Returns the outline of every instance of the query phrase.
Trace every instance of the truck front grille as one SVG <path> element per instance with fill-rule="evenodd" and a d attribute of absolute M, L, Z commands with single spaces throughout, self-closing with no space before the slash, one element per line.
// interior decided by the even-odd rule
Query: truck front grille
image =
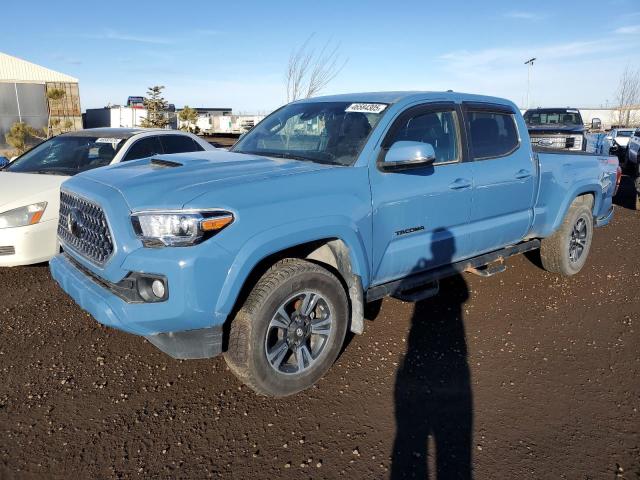
<path fill-rule="evenodd" d="M 60 204 L 60 213 L 58 229 L 58 235 L 64 244 L 94 263 L 102 266 L 112 255 L 114 248 L 111 233 L 104 213 L 101 207 L 83 198 L 67 192 L 61 191 Z"/>
<path fill-rule="evenodd" d="M 536 147 L 566 150 L 564 149 L 575 150 L 581 150 L 583 138 L 581 135 L 572 135 L 568 136 L 564 135 L 559 136 L 545 135 L 532 135 L 530 139 L 533 146 Z"/>

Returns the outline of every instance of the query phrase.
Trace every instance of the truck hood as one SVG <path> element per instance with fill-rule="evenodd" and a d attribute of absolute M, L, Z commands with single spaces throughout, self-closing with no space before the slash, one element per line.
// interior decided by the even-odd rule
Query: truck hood
<path fill-rule="evenodd" d="M 58 217 L 57 207 L 59 199 L 59 190 L 62 183 L 70 177 L 64 176 L 27 173 L 21 173 L 6 171 L 0 171 L 0 212 L 4 212 L 10 210 L 35 203 L 47 202 L 49 206 L 45 211 L 42 221 Z"/>
<path fill-rule="evenodd" d="M 91 180 L 118 190 L 123 196 L 131 210 L 160 209 L 178 209 L 197 197 L 213 190 L 236 185 L 245 188 L 250 188 L 249 183 L 287 175 L 296 175 L 317 170 L 340 167 L 309 162 L 235 153 L 222 150 L 155 156 L 151 159 L 143 159 L 92 170 L 78 175 L 64 185 L 73 190 L 73 181 Z"/>
<path fill-rule="evenodd" d="M 528 126 L 527 127 L 530 134 L 565 134 L 569 133 L 576 134 L 580 134 L 584 132 L 584 126 L 578 125 L 551 125 L 543 126 L 539 125 L 535 126 Z"/>

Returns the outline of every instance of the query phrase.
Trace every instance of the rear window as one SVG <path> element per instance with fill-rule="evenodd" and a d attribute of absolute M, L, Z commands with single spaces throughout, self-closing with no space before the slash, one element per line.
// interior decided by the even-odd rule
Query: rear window
<path fill-rule="evenodd" d="M 479 160 L 500 157 L 507 155 L 514 151 L 519 146 L 519 139 L 514 118 L 512 114 L 482 111 L 469 111 L 466 116 L 467 122 L 467 128 L 470 134 L 470 141 L 471 153 L 474 160 Z"/>

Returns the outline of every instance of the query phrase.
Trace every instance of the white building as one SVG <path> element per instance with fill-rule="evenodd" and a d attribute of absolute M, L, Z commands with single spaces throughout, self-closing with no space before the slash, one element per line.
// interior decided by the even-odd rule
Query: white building
<path fill-rule="evenodd" d="M 82 128 L 81 110 L 79 92 L 78 79 L 73 77 L 0 52 L 0 147 L 5 141 L 5 134 L 15 122 L 24 122 L 39 130 L 47 127 L 50 122 L 59 125 L 64 125 L 66 130 L 74 130 Z M 64 92 L 61 98 L 50 99 L 48 95 L 53 89 Z"/>

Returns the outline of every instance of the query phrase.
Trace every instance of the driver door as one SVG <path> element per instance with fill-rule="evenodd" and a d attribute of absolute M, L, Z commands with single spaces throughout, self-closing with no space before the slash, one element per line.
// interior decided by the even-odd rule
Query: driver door
<path fill-rule="evenodd" d="M 383 158 L 390 147 L 397 141 L 407 141 L 429 143 L 435 151 L 436 159 L 432 165 L 398 172 L 383 172 L 374 164 L 370 168 L 373 208 L 373 284 L 381 284 L 465 258 L 470 253 L 470 244 L 467 232 L 470 218 L 473 180 L 471 165 L 465 161 L 467 157 L 462 136 L 461 113 L 456 104 L 447 102 L 413 107 L 401 114 L 392 125 L 383 142 L 379 160 Z"/>

